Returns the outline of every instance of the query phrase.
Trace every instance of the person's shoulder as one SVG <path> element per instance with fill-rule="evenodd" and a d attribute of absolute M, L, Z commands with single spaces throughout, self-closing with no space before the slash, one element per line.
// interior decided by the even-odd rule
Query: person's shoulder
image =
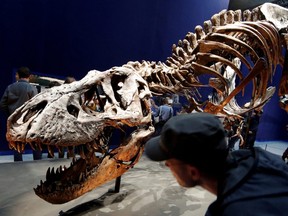
<path fill-rule="evenodd" d="M 259 158 L 265 161 L 265 162 L 270 161 L 269 165 L 271 165 L 275 163 L 279 163 L 278 162 L 282 163 L 281 157 L 278 155 L 263 149 L 260 147 L 254 147 L 255 154 L 259 157 L 257 158 Z"/>
<path fill-rule="evenodd" d="M 37 90 L 36 86 L 25 80 L 20 80 L 17 82 L 15 82 L 13 88 L 21 88 L 25 89 L 24 88 L 28 90 L 32 90 L 35 91 L 33 90 L 37 91 Z"/>
<path fill-rule="evenodd" d="M 19 84 L 18 82 L 17 82 L 16 82 L 9 84 L 7 87 L 7 89 L 15 88 L 20 85 Z"/>
<path fill-rule="evenodd" d="M 19 81 L 12 83 L 15 85 L 30 85 L 30 83 L 28 81 L 24 80 L 17 80 Z"/>

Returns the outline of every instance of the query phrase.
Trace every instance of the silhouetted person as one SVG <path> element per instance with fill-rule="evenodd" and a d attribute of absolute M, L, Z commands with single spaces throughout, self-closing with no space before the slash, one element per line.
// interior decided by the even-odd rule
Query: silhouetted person
<path fill-rule="evenodd" d="M 38 92 L 35 86 L 34 86 L 29 83 L 29 79 L 31 74 L 29 68 L 25 67 L 21 67 L 17 70 L 16 75 L 16 82 L 15 82 L 7 87 L 1 99 L 0 104 L 0 108 L 9 116 L 19 107 L 21 106 L 27 101 L 36 95 Z M 38 151 L 33 151 L 33 160 L 37 160 L 42 158 L 42 154 L 41 151 L 36 150 Z M 15 149 L 14 154 L 14 161 L 21 161 L 23 160 L 22 155 L 22 153 L 18 153 Z"/>
<path fill-rule="evenodd" d="M 167 121 L 168 120 L 174 115 L 174 112 L 172 106 L 173 101 L 171 99 L 167 98 L 163 98 L 163 104 L 160 106 L 158 108 L 154 114 L 153 113 L 154 117 L 159 117 L 159 121 L 156 123 L 155 124 L 155 131 L 154 135 L 159 135 L 161 131 L 163 126 Z"/>
<path fill-rule="evenodd" d="M 256 140 L 258 128 L 259 127 L 260 119 L 263 113 L 263 111 L 261 110 L 255 110 L 250 113 L 247 113 L 244 125 L 242 132 L 242 136 L 244 140 L 244 144 L 239 148 L 245 148 L 249 149 L 253 148 L 254 144 Z"/>
<path fill-rule="evenodd" d="M 65 79 L 64 84 L 69 83 L 71 83 L 77 80 L 72 76 L 67 76 Z"/>

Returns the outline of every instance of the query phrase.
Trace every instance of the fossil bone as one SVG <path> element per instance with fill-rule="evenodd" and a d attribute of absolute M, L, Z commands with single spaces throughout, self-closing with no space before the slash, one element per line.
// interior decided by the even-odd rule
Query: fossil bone
<path fill-rule="evenodd" d="M 287 49 L 287 21 L 288 13 L 287 9 L 267 3 L 251 11 L 222 11 L 203 23 L 205 27 L 197 26 L 194 33 L 189 32 L 185 38 L 172 47 L 172 54 L 165 63 L 161 62 L 130 62 L 120 67 L 115 67 L 103 72 L 94 70 L 89 72 L 82 80 L 52 88 L 37 95 L 14 112 L 8 119 L 6 136 L 11 148 L 23 151 L 25 144 L 30 144 L 32 148 L 41 148 L 46 144 L 51 152 L 51 146 L 79 146 L 81 158 L 73 160 L 69 168 L 61 167 L 56 170 L 47 170 L 46 181 L 40 183 L 35 189 L 35 193 L 48 202 L 58 204 L 68 202 L 121 175 L 135 164 L 139 159 L 143 151 L 143 145 L 155 130 L 151 121 L 150 99 L 151 95 L 160 95 L 164 93 L 174 93 L 192 96 L 190 101 L 195 109 L 237 119 L 244 113 L 264 106 L 273 95 L 276 87 L 268 86 L 277 65 L 284 65 L 283 76 L 286 80 L 282 80 L 279 95 L 288 95 L 287 80 L 287 69 L 288 60 L 283 58 L 282 49 Z M 215 89 L 220 96 L 218 101 L 207 101 L 201 104 L 196 102 L 193 98 L 200 95 L 199 87 Z M 245 91 L 246 86 L 252 82 L 253 87 L 249 109 L 236 103 L 235 96 Z M 114 130 L 121 130 L 124 134 L 120 146 L 111 150 L 109 146 L 109 139 Z M 98 110 L 92 110 L 88 104 L 93 99 L 99 101 L 100 106 Z M 222 70 L 227 71 L 238 79 L 239 83 L 234 87 L 234 77 L 227 77 L 227 73 L 222 74 Z M 245 75 L 239 67 L 240 63 L 249 72 Z"/>

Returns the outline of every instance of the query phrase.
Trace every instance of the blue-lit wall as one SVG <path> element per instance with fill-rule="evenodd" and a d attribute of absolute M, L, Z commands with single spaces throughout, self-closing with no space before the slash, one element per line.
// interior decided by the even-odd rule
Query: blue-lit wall
<path fill-rule="evenodd" d="M 228 0 L 213 1 L 209 0 L 193 1 L 187 0 L 106 0 L 0 0 L 0 65 L 1 77 L 0 94 L 2 95 L 7 85 L 13 82 L 12 70 L 25 64 L 33 71 L 64 77 L 71 74 L 80 79 L 91 69 L 105 70 L 115 66 L 119 66 L 131 60 L 142 60 L 165 61 L 167 57 L 171 55 L 172 44 L 183 38 L 187 32 L 194 31 L 194 27 L 199 24 L 201 25 L 214 14 L 228 7 Z M 283 111 L 278 108 L 277 100 L 267 120 L 274 122 L 268 131 L 264 133 L 261 139 L 284 139 L 282 128 L 285 123 L 278 121 L 284 119 Z M 1 126 L 0 149 L 8 149 L 5 140 L 5 117 L 1 114 Z M 275 128 L 274 132 L 270 134 L 271 128 Z"/>

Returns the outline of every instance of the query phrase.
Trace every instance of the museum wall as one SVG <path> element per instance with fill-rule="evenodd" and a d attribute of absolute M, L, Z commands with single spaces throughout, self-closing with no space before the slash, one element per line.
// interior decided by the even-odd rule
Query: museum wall
<path fill-rule="evenodd" d="M 103 70 L 122 65 L 129 61 L 149 60 L 154 61 L 165 61 L 167 57 L 171 55 L 172 44 L 183 38 L 187 32 L 194 31 L 195 26 L 202 23 L 216 13 L 228 7 L 229 0 L 212 1 L 208 0 L 195 1 L 187 0 L 147 0 L 143 1 L 127 0 L 108 0 L 102 1 L 90 0 L 0 0 L 0 63 L 1 79 L 0 94 L 4 92 L 6 86 L 14 81 L 12 73 L 16 68 L 24 65 L 29 67 L 34 72 L 59 77 L 64 77 L 68 75 L 73 75 L 79 80 L 90 70 L 94 69 Z M 263 124 L 263 133 L 259 132 L 259 140 L 282 140 L 287 138 L 284 129 L 287 119 L 286 113 L 278 107 L 278 98 L 274 97 L 268 105 L 262 120 Z M 5 118 L 1 112 L 0 150 L 8 149 L 5 140 L 6 123 Z M 278 81 L 277 77 L 276 86 Z"/>

